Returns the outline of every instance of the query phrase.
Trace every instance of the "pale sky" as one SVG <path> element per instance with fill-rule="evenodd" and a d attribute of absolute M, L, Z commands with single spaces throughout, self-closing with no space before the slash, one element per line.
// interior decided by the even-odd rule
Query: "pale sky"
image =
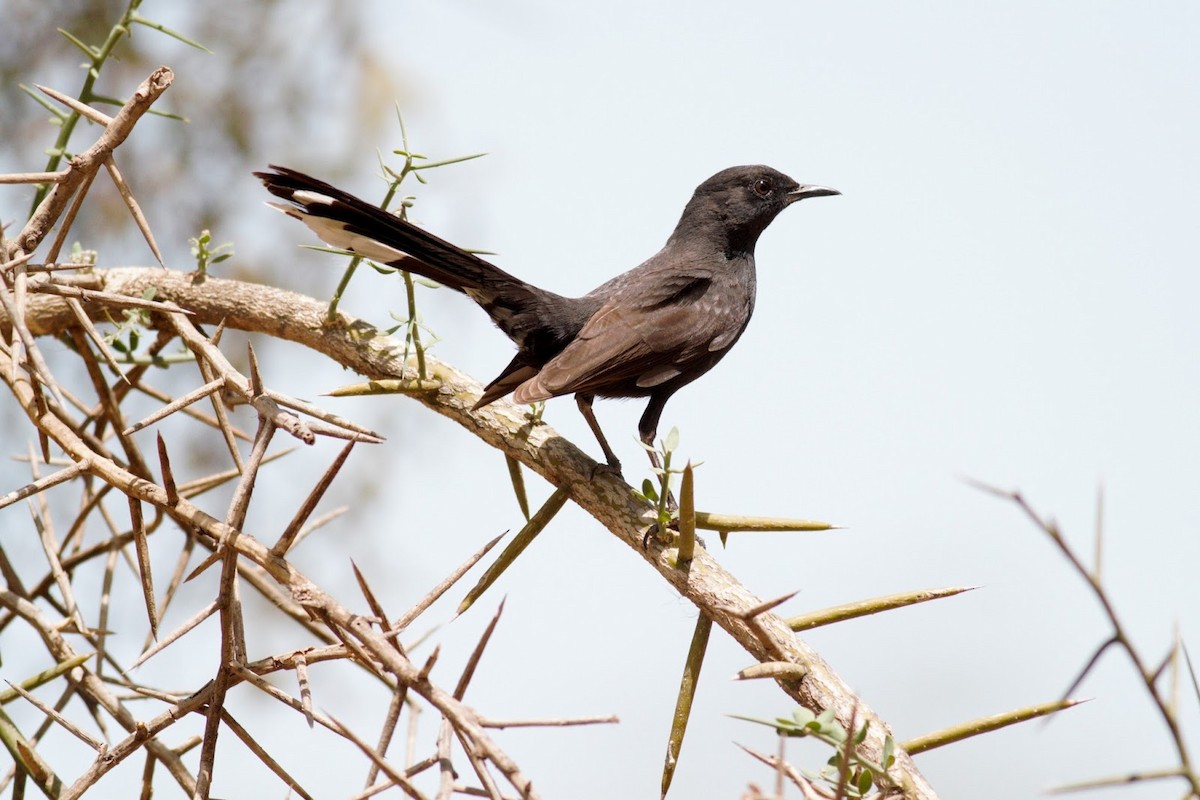
<path fill-rule="evenodd" d="M 762 3 L 737 8 L 722 3 L 563 5 L 528 3 L 379 4 L 378 46 L 416 96 L 409 131 L 433 157 L 487 150 L 488 158 L 436 175 L 415 215 L 443 236 L 493 251 L 504 268 L 562 293 L 583 292 L 661 247 L 692 187 L 723 166 L 760 162 L 845 192 L 790 208 L 759 241 L 759 302 L 748 332 L 722 365 L 669 403 L 662 427 L 679 426 L 686 456 L 706 462 L 698 474 L 699 504 L 708 509 L 822 518 L 849 526 L 838 535 L 743 538 L 718 557 L 762 597 L 799 589 L 795 611 L 916 587 L 981 585 L 958 599 L 820 631 L 807 638 L 903 738 L 977 716 L 1058 697 L 1108 633 L 1094 602 L 1051 545 L 1010 506 L 967 487 L 965 477 L 1023 490 L 1090 557 L 1098 487 L 1105 486 L 1106 574 L 1124 618 L 1153 662 L 1164 654 L 1177 621 L 1186 640 L 1194 634 L 1200 540 L 1194 500 L 1200 481 L 1200 288 L 1196 221 L 1200 208 L 1199 8 L 1193 4 L 1008 4 Z M 489 654 L 495 702 L 620 713 L 622 733 L 556 732 L 529 746 L 551 762 L 542 787 L 553 797 L 645 796 L 653 792 L 693 612 L 581 515 L 555 525 L 500 588 L 510 596 L 502 651 Z M 917 760 L 943 797 L 1013 798 L 1062 782 L 1164 765 L 1172 754 L 1130 670 L 1112 653 L 1076 695 L 1096 699 L 1050 723 L 1003 732 Z M 789 703 L 773 689 L 729 683 L 746 657 L 717 635 L 676 780 L 677 797 L 735 797 L 748 780 L 770 781 L 729 742 L 769 745 L 769 737 L 721 715 L 786 713 Z M 503 506 L 507 483 L 501 464 L 451 430 L 402 443 L 427 415 L 399 404 L 394 439 L 407 513 L 431 515 L 412 535 L 430 536 L 439 513 L 418 511 L 436 485 L 472 481 Z M 506 362 L 510 345 L 468 304 L 449 296 L 424 312 L 444 340 L 435 352 L 487 380 Z M 597 413 L 629 466 L 640 458 L 633 440 L 641 404 L 600 403 Z M 595 449 L 569 400 L 550 404 L 547 420 L 591 452 Z M 495 531 L 493 512 L 453 527 Z M 540 646 L 521 634 L 555 630 Z M 529 677 L 505 674 L 534 659 Z M 1110 731 L 1136 719 L 1138 735 Z M 1196 724 L 1194 697 L 1184 717 Z"/>
<path fill-rule="evenodd" d="M 789 208 L 759 240 L 757 310 L 746 334 L 719 367 L 669 402 L 659 432 L 680 428 L 682 457 L 705 462 L 697 474 L 697 505 L 704 510 L 827 519 L 845 531 L 739 537 L 715 556 L 762 598 L 800 590 L 782 610 L 787 615 L 877 595 L 942 586 L 982 587 L 957 598 L 824 629 L 805 637 L 903 740 L 963 721 L 1059 697 L 1109 631 L 1094 600 L 1047 540 L 1010 505 L 969 487 L 964 478 L 1022 490 L 1090 560 L 1098 491 L 1104 486 L 1105 577 L 1123 619 L 1152 664 L 1167 652 L 1175 624 L 1197 654 L 1200 549 L 1200 332 L 1197 218 L 1200 213 L 1200 6 L 1194 3 L 746 2 L 556 4 L 400 1 L 346 5 L 346 13 L 370 13 L 381 87 L 395 90 L 416 149 L 436 159 L 486 150 L 488 157 L 434 173 L 411 216 L 451 242 L 492 251 L 502 268 L 561 294 L 580 294 L 653 254 L 667 238 L 694 186 L 724 166 L 759 162 L 844 193 Z M 474 610 L 438 631 L 449 683 L 503 595 L 508 608 L 467 699 L 490 717 L 619 714 L 620 727 L 502 732 L 498 736 L 548 798 L 655 797 L 672 707 L 696 611 L 594 521 L 569 506 Z M 373 481 L 374 502 L 306 542 L 296 557 L 317 579 L 351 592 L 350 558 L 365 568 L 388 607 L 400 610 L 489 538 L 522 524 L 500 455 L 405 398 L 320 400 L 328 409 L 373 423 L 389 442 L 353 453 L 354 480 Z M 1055 784 L 1175 764 L 1163 727 L 1129 666 L 1113 651 L 1075 695 L 1095 699 L 1045 724 L 1028 724 L 917 758 L 942 798 L 1029 798 Z M 729 680 L 750 658 L 715 631 L 671 797 L 737 798 L 749 781 L 770 787 L 773 777 L 732 743 L 772 750 L 769 733 L 725 715 L 784 716 L 794 704 L 775 687 Z M 486 382 L 508 362 L 512 346 L 470 302 L 447 291 L 423 292 L 422 315 L 441 338 L 433 353 Z M 643 478 L 635 403 L 597 402 L 597 414 L 632 480 Z M 377 198 L 374 154 L 301 131 L 314 151 L 357 175 L 346 187 Z M 400 284 L 362 276 L 345 308 L 382 324 L 404 305 Z M 294 375 L 279 365 L 275 388 L 309 398 L 354 377 L 304 358 Z M 387 705 L 317 682 L 319 706 L 367 726 Z M 600 454 L 571 400 L 551 401 L 545 420 L 596 458 Z M 249 177 L 246 231 L 267 227 L 311 245 L 305 229 L 263 207 Z M 320 796 L 323 778 L 306 760 L 324 739 L 298 726 L 289 766 Z M 282 796 L 280 785 L 260 768 L 246 768 L 256 796 Z M 288 250 L 297 270 L 324 270 L 331 256 Z M 297 456 L 315 477 L 336 450 L 326 446 Z M 828 753 L 796 746 L 795 762 L 816 769 Z M 1174 786 L 1121 791 L 1121 797 L 1178 796 Z M 259 491 L 295 492 L 296 480 L 282 473 Z M 1196 731 L 1197 698 L 1184 692 L 1183 721 Z M 233 774 L 217 775 L 216 791 L 239 797 Z M 399 131 L 383 126 L 379 149 L 399 147 Z M 531 500 L 539 504 L 550 488 L 530 475 Z M 430 620 L 449 621 L 459 591 Z M 290 649 L 282 627 L 264 646 Z"/>

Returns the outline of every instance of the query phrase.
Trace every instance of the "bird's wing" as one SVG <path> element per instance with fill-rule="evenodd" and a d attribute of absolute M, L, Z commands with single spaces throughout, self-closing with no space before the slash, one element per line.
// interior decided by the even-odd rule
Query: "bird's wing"
<path fill-rule="evenodd" d="M 564 394 L 594 391 L 625 382 L 646 390 L 672 379 L 685 371 L 693 360 L 708 357 L 714 348 L 710 347 L 729 326 L 708 293 L 712 285 L 711 272 L 697 270 L 673 273 L 653 282 L 653 287 L 639 287 L 637 293 L 617 291 L 589 320 L 570 344 L 513 394 L 517 403 L 526 403 Z"/>

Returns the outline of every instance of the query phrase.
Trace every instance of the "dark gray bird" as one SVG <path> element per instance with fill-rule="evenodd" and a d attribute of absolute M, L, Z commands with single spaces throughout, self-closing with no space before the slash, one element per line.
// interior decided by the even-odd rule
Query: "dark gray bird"
<path fill-rule="evenodd" d="M 273 172 L 255 172 L 271 193 L 291 203 L 271 205 L 307 224 L 325 243 L 425 277 L 471 296 L 519 348 L 511 363 L 484 389 L 476 410 L 510 393 L 520 405 L 571 393 L 614 471 L 620 472 L 620 463 L 606 440 L 591 408 L 594 398 L 650 398 L 639 424 L 640 440 L 652 446 L 665 403 L 676 391 L 706 373 L 727 353 L 744 331 L 754 309 L 756 283 L 754 248 L 761 233 L 783 209 L 804 198 L 841 194 L 830 188 L 801 184 L 770 167 L 759 165 L 730 167 L 699 184 L 664 248 L 645 262 L 578 298 L 563 297 L 530 284 L 380 208 L 303 173 L 272 165 Z"/>

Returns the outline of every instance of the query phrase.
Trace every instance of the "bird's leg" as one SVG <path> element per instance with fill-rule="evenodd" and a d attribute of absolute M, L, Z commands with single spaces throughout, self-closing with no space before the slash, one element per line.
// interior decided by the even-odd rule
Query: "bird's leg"
<path fill-rule="evenodd" d="M 639 422 L 639 434 L 652 465 L 655 470 L 661 470 L 663 466 L 654 447 L 654 440 L 657 434 L 657 426 L 666 403 L 670 395 L 652 395 L 649 403 Z M 667 504 L 670 511 L 678 511 L 678 506 L 672 493 L 668 487 L 667 496 Z M 664 477 L 669 479 L 669 475 Z"/>
<path fill-rule="evenodd" d="M 640 439 L 645 447 L 644 448 L 654 469 L 658 470 L 662 468 L 662 463 L 654 446 L 653 440 L 656 435 L 656 429 L 647 431 L 639 431 L 640 435 Z"/>
<path fill-rule="evenodd" d="M 592 406 L 594 395 L 580 393 L 575 395 L 576 402 L 580 412 L 584 417 L 589 427 L 599 442 L 607 462 L 606 467 L 618 476 L 622 475 L 620 462 L 608 443 L 593 412 Z"/>

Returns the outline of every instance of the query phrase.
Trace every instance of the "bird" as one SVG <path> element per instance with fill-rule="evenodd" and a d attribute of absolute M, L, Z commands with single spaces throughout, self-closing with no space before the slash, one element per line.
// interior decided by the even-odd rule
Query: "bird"
<path fill-rule="evenodd" d="M 381 208 L 307 174 L 271 164 L 268 172 L 254 172 L 271 194 L 287 202 L 269 204 L 306 225 L 324 242 L 372 261 L 423 276 L 466 295 L 480 306 L 518 348 L 512 360 L 484 389 L 473 411 L 511 394 L 514 403 L 527 404 L 571 394 L 604 453 L 607 469 L 621 476 L 621 463 L 606 439 L 592 409 L 594 398 L 649 398 L 637 429 L 653 466 L 660 466 L 653 445 L 666 402 L 680 389 L 706 373 L 725 356 L 742 335 L 754 311 L 756 290 L 755 247 L 760 235 L 782 210 L 803 199 L 841 194 L 835 189 L 799 182 L 766 165 L 733 166 L 699 183 L 663 249 L 639 265 L 614 277 L 581 297 L 566 297 L 531 284 Z"/>

